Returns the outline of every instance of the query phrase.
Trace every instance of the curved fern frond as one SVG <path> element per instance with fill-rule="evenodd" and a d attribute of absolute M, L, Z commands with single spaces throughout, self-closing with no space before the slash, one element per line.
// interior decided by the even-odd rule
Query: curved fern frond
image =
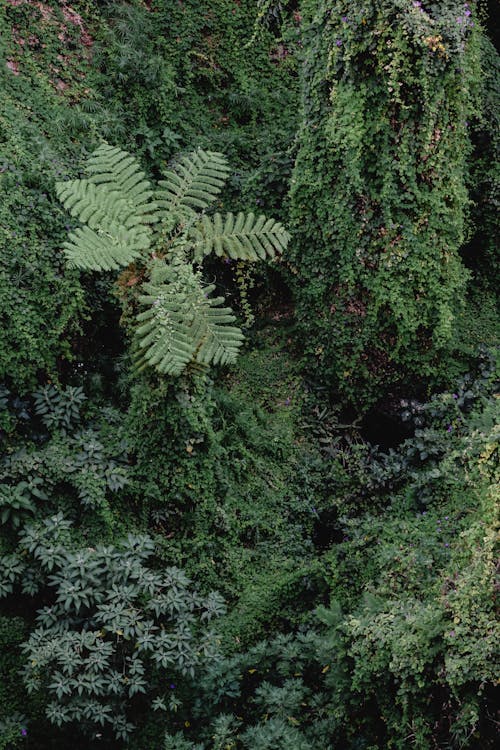
<path fill-rule="evenodd" d="M 204 307 L 204 316 L 202 330 L 199 339 L 199 347 L 196 353 L 196 361 L 201 364 L 227 365 L 235 362 L 244 339 L 243 333 L 237 326 L 228 325 L 236 320 L 230 308 L 220 307 L 224 302 L 224 298 L 207 298 L 207 303 Z"/>
<path fill-rule="evenodd" d="M 219 256 L 226 256 L 232 259 L 255 261 L 280 254 L 286 249 L 290 236 L 283 226 L 273 219 L 268 219 L 262 215 L 256 217 L 252 212 L 246 215 L 240 212 L 236 217 L 230 212 L 223 218 L 218 212 L 212 217 L 202 216 L 201 220 L 190 232 L 195 262 L 212 252 Z"/>
<path fill-rule="evenodd" d="M 140 170 L 140 166 L 135 158 L 120 149 L 103 144 L 89 158 L 86 168 L 89 175 L 89 181 L 95 185 L 106 186 L 109 190 L 117 193 L 122 200 L 126 201 L 135 217 L 140 217 L 142 223 L 152 223 L 158 221 L 157 206 L 151 199 L 154 194 L 151 184 L 145 177 L 145 173 Z"/>
<path fill-rule="evenodd" d="M 56 184 L 57 195 L 68 211 L 83 223 L 94 229 L 105 226 L 112 222 L 121 224 L 127 229 L 143 223 L 143 218 L 131 209 L 130 203 L 125 200 L 117 191 L 111 190 L 105 185 L 95 185 L 88 180 L 82 179 Z"/>
<path fill-rule="evenodd" d="M 169 212 L 179 212 L 188 216 L 192 214 L 194 209 L 204 209 L 208 207 L 219 193 L 225 182 L 229 173 L 229 168 L 225 156 L 217 152 L 207 152 L 199 149 L 181 158 L 172 171 L 164 172 L 164 179 L 159 182 L 160 189 L 156 195 L 158 205 Z"/>
<path fill-rule="evenodd" d="M 145 283 L 143 288 L 146 293 L 138 299 L 147 309 L 136 316 L 140 324 L 136 331 L 136 339 L 140 352 L 138 359 L 139 369 L 150 364 L 161 373 L 175 376 L 180 375 L 189 363 L 195 361 L 202 364 L 229 364 L 234 362 L 243 340 L 243 335 L 237 327 L 231 325 L 236 320 L 231 310 L 220 306 L 225 301 L 221 298 L 209 298 L 214 286 L 202 287 L 199 276 L 185 263 L 182 267 L 178 266 L 182 279 L 169 273 L 169 279 L 162 283 Z"/>
<path fill-rule="evenodd" d="M 127 265 L 139 257 L 148 249 L 150 244 L 149 236 L 145 234 L 142 227 L 133 227 L 129 229 L 110 221 L 107 228 L 96 231 L 88 227 L 78 228 L 69 234 L 68 241 L 64 242 L 63 246 L 69 266 L 87 270 L 116 270 Z"/>
<path fill-rule="evenodd" d="M 125 266 L 142 255 L 150 246 L 152 233 L 149 224 L 158 220 L 157 205 L 152 201 L 153 191 L 135 159 L 119 149 L 104 145 L 97 149 L 88 161 L 87 168 L 90 178 L 56 183 L 57 195 L 68 211 L 86 225 L 72 232 L 63 246 L 70 265 L 89 270 L 111 270 Z"/>

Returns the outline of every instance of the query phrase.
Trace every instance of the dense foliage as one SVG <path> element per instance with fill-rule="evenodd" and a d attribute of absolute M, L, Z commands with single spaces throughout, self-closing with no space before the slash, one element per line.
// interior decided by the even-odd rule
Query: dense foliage
<path fill-rule="evenodd" d="M 498 745 L 498 611 L 496 607 L 499 477 L 497 256 L 498 150 L 498 56 L 486 2 L 398 0 L 120 0 L 67 2 L 7 0 L 0 6 L 0 242 L 3 258 L 0 288 L 0 750 L 90 748 L 145 750 L 491 750 Z"/>
<path fill-rule="evenodd" d="M 361 406 L 378 398 L 388 386 L 417 373 L 437 377 L 454 340 L 454 320 L 464 300 L 467 275 L 458 253 L 465 239 L 468 198 L 466 187 L 471 146 L 469 121 L 480 116 L 479 94 L 481 46 L 474 4 L 446 2 L 429 3 L 383 0 L 374 3 L 308 2 L 303 95 L 303 121 L 292 187 L 295 246 L 293 256 L 298 282 L 298 310 L 308 355 L 314 359 L 323 381 Z"/>

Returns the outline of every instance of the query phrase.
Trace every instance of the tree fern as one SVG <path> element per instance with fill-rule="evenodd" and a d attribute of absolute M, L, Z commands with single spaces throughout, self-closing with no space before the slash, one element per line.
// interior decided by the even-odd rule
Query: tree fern
<path fill-rule="evenodd" d="M 133 291 L 122 296 L 125 306 L 131 305 L 132 315 L 124 315 L 133 329 L 138 367 L 153 366 L 162 374 L 180 375 L 189 363 L 225 365 L 235 361 L 243 339 L 232 312 L 220 297 L 210 297 L 216 287 L 203 285 L 200 273 L 193 269 L 193 263 L 199 263 L 210 253 L 235 259 L 253 261 L 274 257 L 285 250 L 290 236 L 279 222 L 249 213 L 202 215 L 198 222 L 196 209 L 203 211 L 213 203 L 227 179 L 229 170 L 225 157 L 220 153 L 197 150 L 179 159 L 172 169 L 165 172 L 155 191 L 134 158 L 117 148 L 102 144 L 91 156 L 86 166 L 88 178 L 56 184 L 57 193 L 64 206 L 84 225 L 71 232 L 63 247 L 69 264 L 87 270 L 114 270 L 134 263 L 134 267 L 121 276 L 120 288 Z M 135 301 L 141 307 L 136 315 Z M 158 221 L 156 232 L 151 225 Z"/>

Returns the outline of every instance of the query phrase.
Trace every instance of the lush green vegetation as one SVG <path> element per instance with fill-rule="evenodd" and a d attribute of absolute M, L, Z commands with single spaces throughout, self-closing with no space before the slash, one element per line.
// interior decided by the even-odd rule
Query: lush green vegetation
<path fill-rule="evenodd" d="M 498 331 L 498 55 L 486 3 L 451 0 L 301 0 L 123 0 L 66 2 L 6 0 L 0 8 L 0 241 L 4 257 L 0 279 L 0 750 L 90 748 L 145 750 L 466 750 L 487 750 L 498 745 L 498 612 L 495 607 L 499 488 Z"/>

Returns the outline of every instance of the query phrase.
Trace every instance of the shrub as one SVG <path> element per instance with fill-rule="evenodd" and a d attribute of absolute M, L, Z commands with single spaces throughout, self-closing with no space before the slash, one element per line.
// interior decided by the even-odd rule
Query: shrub
<path fill-rule="evenodd" d="M 19 553 L 2 558 L 3 582 L 8 593 L 19 583 L 23 592 L 41 597 L 45 605 L 38 611 L 35 628 L 23 646 L 25 656 L 24 679 L 29 692 L 44 691 L 50 699 L 45 712 L 52 723 L 59 725 L 76 721 L 85 732 L 111 729 L 116 738 L 125 740 L 134 727 L 130 719 L 136 697 L 147 693 L 150 706 L 163 705 L 170 692 L 170 709 L 175 707 L 175 695 L 165 687 L 166 675 L 172 684 L 193 678 L 200 668 L 217 657 L 217 638 L 210 628 L 210 620 L 224 611 L 223 601 L 215 591 L 203 598 L 192 590 L 189 579 L 176 566 L 156 571 L 146 563 L 155 549 L 149 537 L 130 535 L 117 545 L 72 548 L 69 531 L 70 525 L 60 514 L 26 527 L 20 536 Z"/>

